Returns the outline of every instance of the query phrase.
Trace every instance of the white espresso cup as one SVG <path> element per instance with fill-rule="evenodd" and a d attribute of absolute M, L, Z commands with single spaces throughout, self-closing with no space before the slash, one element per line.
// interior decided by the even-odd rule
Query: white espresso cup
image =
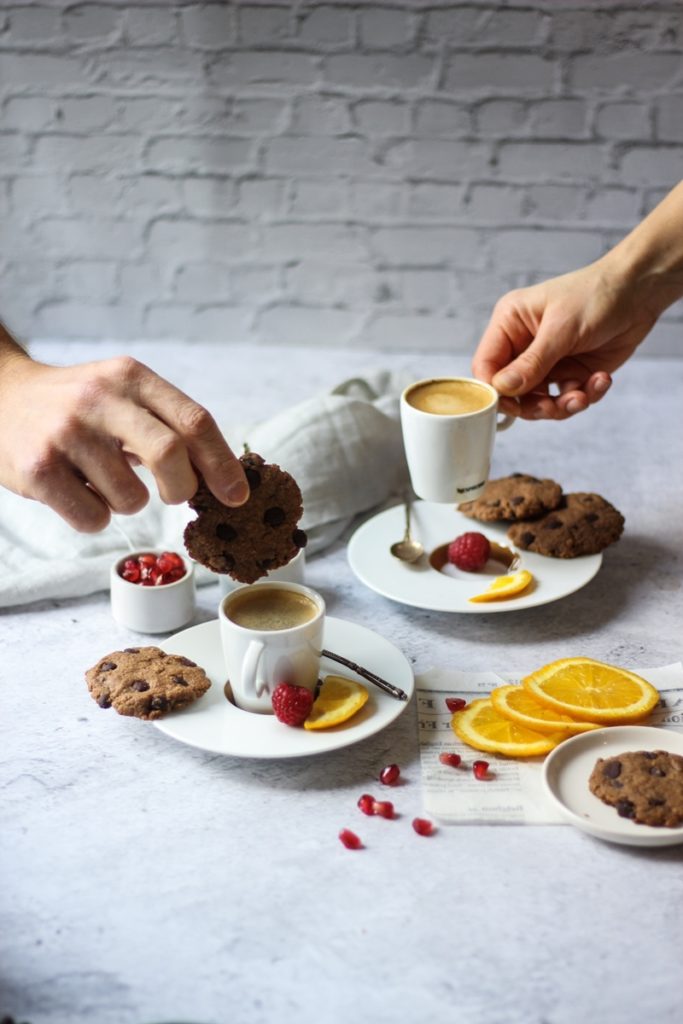
<path fill-rule="evenodd" d="M 314 590 L 299 584 L 281 581 L 267 581 L 238 588 L 223 598 L 219 606 L 219 619 L 222 645 L 228 678 L 235 702 L 243 710 L 262 713 L 272 713 L 272 691 L 281 682 L 290 682 L 314 690 L 318 681 L 323 640 L 325 605 L 323 598 Z"/>
<path fill-rule="evenodd" d="M 400 409 L 404 445 L 412 486 L 417 496 L 425 500 L 440 503 L 459 503 L 479 498 L 488 479 L 496 431 L 506 429 L 514 422 L 514 417 L 506 415 L 498 420 L 498 394 L 491 385 L 466 377 L 440 377 L 417 381 L 406 388 L 401 396 Z"/>

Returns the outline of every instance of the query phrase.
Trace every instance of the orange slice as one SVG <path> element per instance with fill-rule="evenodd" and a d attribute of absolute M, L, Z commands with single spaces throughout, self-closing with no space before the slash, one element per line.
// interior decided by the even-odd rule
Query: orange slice
<path fill-rule="evenodd" d="M 560 732 L 568 736 L 600 728 L 599 724 L 578 721 L 548 706 L 543 705 L 522 686 L 514 685 L 505 685 L 492 690 L 490 698 L 495 709 L 506 718 L 528 728 L 544 734 L 550 734 Z"/>
<path fill-rule="evenodd" d="M 455 712 L 451 720 L 451 727 L 458 738 L 475 749 L 492 753 L 499 753 L 511 757 L 528 757 L 546 754 L 566 738 L 566 733 L 558 733 L 546 735 L 505 718 L 495 709 L 491 699 L 474 699 L 461 711 Z"/>
<path fill-rule="evenodd" d="M 603 724 L 619 724 L 637 721 L 647 716 L 658 703 L 659 693 L 651 684 L 632 672 L 585 657 L 574 657 L 552 662 L 521 680 L 524 688 L 543 705 L 579 720 Z"/>
<path fill-rule="evenodd" d="M 532 583 L 533 575 L 525 569 L 514 573 L 497 577 L 492 581 L 486 590 L 481 593 L 469 598 L 469 601 L 474 603 L 495 601 L 520 594 Z"/>
<path fill-rule="evenodd" d="M 307 718 L 304 723 L 304 728 L 308 730 L 319 730 L 338 725 L 346 721 L 358 712 L 364 705 L 368 699 L 368 690 L 359 683 L 344 676 L 328 675 L 324 679 L 318 695 Z"/>

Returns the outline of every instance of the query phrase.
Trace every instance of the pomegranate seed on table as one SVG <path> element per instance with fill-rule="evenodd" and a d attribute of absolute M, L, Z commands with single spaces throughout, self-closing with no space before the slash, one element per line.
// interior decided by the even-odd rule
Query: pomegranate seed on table
<path fill-rule="evenodd" d="M 384 767 L 380 773 L 379 778 L 380 782 L 385 785 L 392 785 L 399 779 L 400 773 L 400 767 L 396 764 L 391 764 Z"/>
<path fill-rule="evenodd" d="M 417 834 L 423 836 L 431 836 L 435 830 L 433 823 L 427 819 L 418 817 L 413 820 L 412 827 Z"/>
<path fill-rule="evenodd" d="M 361 795 L 357 802 L 357 805 L 364 814 L 371 816 L 375 814 L 374 807 L 375 801 L 373 795 L 365 793 Z"/>
<path fill-rule="evenodd" d="M 392 819 L 395 817 L 394 806 L 392 802 L 388 801 L 374 801 L 373 808 L 373 813 L 380 816 L 388 819 Z"/>
<path fill-rule="evenodd" d="M 339 838 L 343 845 L 348 849 L 356 850 L 362 848 L 363 844 L 359 837 L 349 829 L 344 829 L 339 832 Z"/>
<path fill-rule="evenodd" d="M 467 701 L 462 698 L 446 698 L 445 702 L 449 711 L 454 712 L 464 709 L 466 707 Z"/>
<path fill-rule="evenodd" d="M 484 780 L 487 778 L 489 766 L 489 762 L 482 760 L 475 760 L 472 766 L 473 773 L 478 780 Z"/>
<path fill-rule="evenodd" d="M 462 760 L 460 755 L 456 753 L 446 752 L 439 753 L 439 761 L 440 763 L 454 768 L 460 766 Z"/>

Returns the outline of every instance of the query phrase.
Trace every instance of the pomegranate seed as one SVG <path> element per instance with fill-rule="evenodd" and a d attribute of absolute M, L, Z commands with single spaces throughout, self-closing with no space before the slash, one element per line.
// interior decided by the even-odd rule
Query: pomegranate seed
<path fill-rule="evenodd" d="M 445 702 L 449 711 L 454 712 L 461 710 L 465 708 L 467 703 L 465 699 L 461 698 L 446 698 Z"/>
<path fill-rule="evenodd" d="M 142 566 L 152 568 L 156 563 L 156 558 L 154 554 L 149 553 L 145 553 L 138 556 L 138 563 Z"/>
<path fill-rule="evenodd" d="M 489 763 L 484 760 L 477 760 L 473 762 L 472 769 L 475 777 L 479 780 L 486 780 L 489 767 Z"/>
<path fill-rule="evenodd" d="M 435 829 L 433 824 L 430 820 L 422 818 L 415 818 L 412 823 L 412 827 L 417 834 L 423 836 L 428 836 L 432 835 Z"/>
<path fill-rule="evenodd" d="M 385 785 L 393 785 L 399 779 L 400 773 L 400 767 L 396 764 L 391 764 L 384 767 L 380 773 L 379 778 L 380 782 Z"/>
<path fill-rule="evenodd" d="M 461 756 L 456 753 L 442 752 L 444 753 L 439 754 L 439 763 L 455 768 L 461 765 Z"/>
<path fill-rule="evenodd" d="M 356 850 L 362 848 L 362 842 L 358 836 L 352 831 L 348 829 L 344 829 L 339 832 L 339 838 L 343 845 L 348 849 Z"/>
<path fill-rule="evenodd" d="M 374 806 L 375 802 L 372 795 L 366 793 L 361 795 L 357 803 L 357 805 L 364 814 L 371 816 L 375 814 Z"/>
<path fill-rule="evenodd" d="M 140 570 L 136 562 L 130 567 L 126 566 L 121 573 L 122 578 L 132 583 L 137 583 L 140 579 Z"/>
<path fill-rule="evenodd" d="M 393 802 L 387 801 L 374 801 L 373 806 L 373 813 L 388 819 L 393 819 L 395 815 Z"/>

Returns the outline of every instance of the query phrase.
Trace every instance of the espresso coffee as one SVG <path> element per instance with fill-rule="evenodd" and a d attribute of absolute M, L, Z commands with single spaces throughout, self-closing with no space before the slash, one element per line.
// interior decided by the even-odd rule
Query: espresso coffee
<path fill-rule="evenodd" d="M 435 415 L 461 415 L 479 411 L 491 405 L 494 399 L 490 391 L 483 386 L 473 381 L 450 379 L 436 379 L 419 385 L 408 391 L 405 397 L 409 405 L 421 411 Z"/>
<path fill-rule="evenodd" d="M 232 622 L 244 628 L 260 631 L 280 631 L 299 626 L 314 619 L 318 612 L 318 605 L 304 594 L 286 589 L 272 587 L 252 590 L 246 587 L 236 593 L 225 607 L 225 613 Z"/>

